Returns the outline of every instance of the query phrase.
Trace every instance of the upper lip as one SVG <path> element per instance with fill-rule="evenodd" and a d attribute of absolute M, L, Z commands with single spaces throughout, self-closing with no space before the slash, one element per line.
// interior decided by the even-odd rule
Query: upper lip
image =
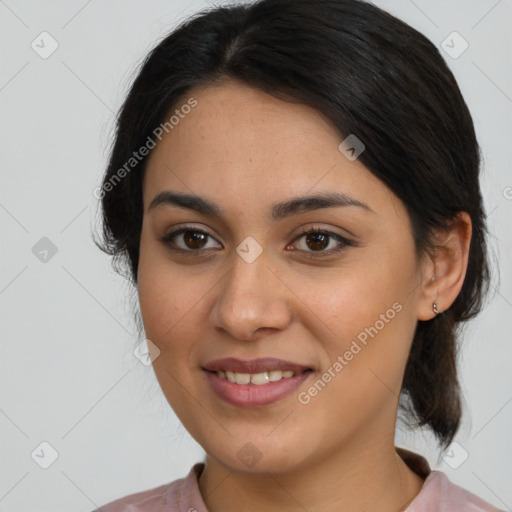
<path fill-rule="evenodd" d="M 212 361 L 202 367 L 205 370 L 214 372 L 219 371 L 227 371 L 252 374 L 273 371 L 291 371 L 297 374 L 302 373 L 307 370 L 311 369 L 311 367 L 293 362 L 274 358 L 261 358 L 249 360 L 242 360 L 230 357 Z"/>

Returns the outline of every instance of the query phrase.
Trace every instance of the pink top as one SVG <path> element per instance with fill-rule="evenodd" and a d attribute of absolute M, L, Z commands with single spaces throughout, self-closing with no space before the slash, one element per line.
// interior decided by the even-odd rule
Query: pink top
<path fill-rule="evenodd" d="M 425 480 L 421 490 L 409 505 L 404 512 L 503 512 L 465 489 L 452 483 L 444 473 L 431 469 L 426 459 L 417 454 L 396 446 L 396 451 L 408 466 Z M 196 463 L 185 478 L 179 479 L 152 489 L 130 495 L 111 502 L 96 510 L 100 512 L 208 512 L 199 490 L 198 479 L 204 467 L 204 463 Z"/>

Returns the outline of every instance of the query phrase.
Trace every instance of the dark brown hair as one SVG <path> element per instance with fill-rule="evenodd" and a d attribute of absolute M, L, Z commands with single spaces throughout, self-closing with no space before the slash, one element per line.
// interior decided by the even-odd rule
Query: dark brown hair
<path fill-rule="evenodd" d="M 410 216 L 418 257 L 431 253 L 433 229 L 442 229 L 460 211 L 468 212 L 473 228 L 468 267 L 462 290 L 451 307 L 431 320 L 418 322 L 404 378 L 400 404 L 408 419 L 416 419 L 415 426 L 429 425 L 442 446 L 448 446 L 458 430 L 461 417 L 461 397 L 457 374 L 457 329 L 460 322 L 470 319 L 480 311 L 489 283 L 485 218 L 479 182 L 480 153 L 471 116 L 454 77 L 436 47 L 418 31 L 370 3 L 358 0 L 261 0 L 250 4 L 216 7 L 197 14 L 183 23 L 159 43 L 147 56 L 119 113 L 115 139 L 101 190 L 103 240 L 99 246 L 113 257 L 114 268 L 136 284 L 143 210 L 142 183 L 147 156 L 127 170 L 126 164 L 137 149 L 142 148 L 194 85 L 206 85 L 227 78 L 258 88 L 283 100 L 307 104 L 326 116 L 340 133 L 340 140 L 353 133 L 367 146 L 358 159 L 402 200 Z"/>

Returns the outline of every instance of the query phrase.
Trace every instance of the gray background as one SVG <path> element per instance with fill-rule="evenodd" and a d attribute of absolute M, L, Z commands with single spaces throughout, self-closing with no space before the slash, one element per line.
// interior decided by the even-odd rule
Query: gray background
<path fill-rule="evenodd" d="M 1 151 L 0 223 L 2 238 L 0 277 L 0 307 L 2 338 L 0 369 L 0 511 L 86 511 L 124 495 L 166 483 L 185 475 L 204 454 L 176 419 L 161 394 L 151 367 L 142 365 L 131 352 L 138 341 L 131 316 L 130 288 L 111 270 L 109 259 L 94 246 L 90 235 L 97 225 L 98 204 L 93 192 L 104 170 L 116 113 L 141 59 L 169 30 L 188 15 L 209 5 L 203 1 L 153 0 L 144 2 L 84 0 L 47 2 L 0 0 L 0 129 Z M 450 479 L 503 509 L 511 510 L 512 410 L 510 319 L 512 314 L 511 257 L 512 177 L 510 171 L 512 139 L 511 0 L 382 0 L 375 3 L 417 28 L 439 46 L 455 30 L 469 43 L 469 49 L 455 59 L 442 51 L 456 76 L 473 115 L 484 158 L 483 188 L 494 253 L 501 266 L 501 282 L 492 281 L 496 291 L 482 315 L 466 328 L 460 368 L 466 402 L 464 423 L 446 463 L 427 432 L 397 432 L 397 444 L 423 453 L 434 468 L 444 471 Z M 44 60 L 31 46 L 34 40 L 39 52 L 51 50 L 52 41 L 40 32 L 47 31 L 59 47 Z M 40 443 L 48 442 L 59 456 L 47 470 L 39 467 L 51 458 L 51 449 Z M 463 47 L 453 37 L 447 40 L 454 53 Z M 58 251 L 54 255 L 50 248 L 46 236 Z"/>

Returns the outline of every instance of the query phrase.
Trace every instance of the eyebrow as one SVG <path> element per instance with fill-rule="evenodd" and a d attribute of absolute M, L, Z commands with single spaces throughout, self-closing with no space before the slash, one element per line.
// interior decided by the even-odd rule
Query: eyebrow
<path fill-rule="evenodd" d="M 342 207 L 347 207 L 351 206 L 360 208 L 370 212 L 375 213 L 368 205 L 343 193 L 333 192 L 325 192 L 317 194 L 297 197 L 272 205 L 270 213 L 270 218 L 276 222 L 294 215 L 325 208 Z M 170 205 L 192 210 L 208 216 L 224 218 L 223 212 L 221 208 L 210 200 L 195 195 L 180 193 L 169 191 L 162 191 L 155 196 L 148 207 L 148 212 L 162 205 Z"/>

